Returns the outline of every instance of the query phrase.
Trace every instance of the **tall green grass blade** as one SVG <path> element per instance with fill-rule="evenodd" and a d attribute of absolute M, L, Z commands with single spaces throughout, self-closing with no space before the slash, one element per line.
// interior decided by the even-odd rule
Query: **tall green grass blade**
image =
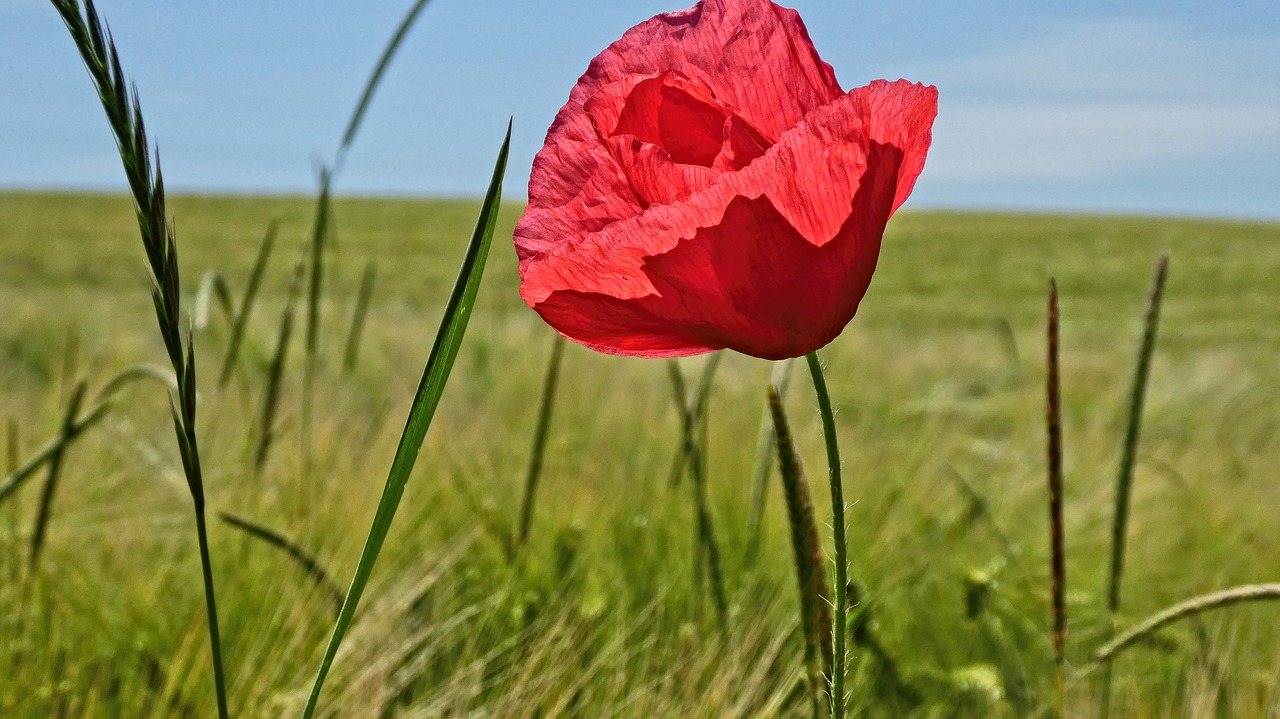
<path fill-rule="evenodd" d="M 344 355 L 343 368 L 344 373 L 350 373 L 356 368 L 362 336 L 372 296 L 376 274 L 376 264 L 369 261 L 363 272 L 359 291 L 353 313 Z"/>
<path fill-rule="evenodd" d="M 223 522 L 272 547 L 281 551 L 293 561 L 332 602 L 335 614 L 341 609 L 344 597 L 343 589 L 329 575 L 317 558 L 296 542 L 282 534 L 264 525 L 226 511 L 221 511 L 217 513 Z"/>
<path fill-rule="evenodd" d="M 1187 599 L 1152 615 L 1107 643 L 1096 651 L 1090 664 L 1083 668 L 1076 678 L 1083 678 L 1099 666 L 1109 662 L 1126 649 L 1172 623 L 1207 611 L 1240 603 L 1269 600 L 1280 600 L 1280 583 L 1266 583 L 1240 586 Z"/>
<path fill-rule="evenodd" d="M 686 394 L 683 376 L 676 360 L 672 359 L 667 363 L 674 399 L 681 422 L 682 443 L 685 462 L 692 478 L 692 488 L 696 521 L 697 552 L 694 563 L 695 575 L 701 568 L 701 558 L 705 556 L 713 599 L 722 630 L 728 630 L 728 604 L 720 552 L 709 505 L 703 453 L 697 441 L 696 406 L 691 409 L 686 402 Z M 715 372 L 714 365 L 704 369 L 704 377 Z M 707 360 L 709 364 L 718 362 L 718 353 Z"/>
<path fill-rule="evenodd" d="M 756 457 L 752 477 L 752 492 L 747 524 L 748 532 L 748 544 L 744 559 L 744 564 L 752 564 L 755 560 L 761 539 L 761 529 L 767 494 L 767 486 L 771 472 L 776 440 L 775 436 L 774 417 L 770 403 L 766 403 L 760 422 L 756 448 Z M 780 399 L 785 398 L 791 375 L 792 358 L 772 363 L 770 384 L 776 391 Z"/>
<path fill-rule="evenodd" d="M 303 476 L 310 476 L 311 444 L 311 427 L 314 405 L 314 390 L 319 358 L 319 340 L 324 273 L 324 261 L 330 222 L 331 204 L 332 170 L 323 166 L 320 170 L 320 190 L 317 200 L 309 247 L 310 253 L 304 346 L 305 350 L 300 428 Z"/>
<path fill-rule="evenodd" d="M 723 354 L 718 352 L 711 355 L 703 366 L 692 408 L 688 407 L 688 400 L 684 395 L 684 380 L 678 364 L 673 364 L 675 373 L 672 377 L 673 387 L 678 380 L 677 401 L 680 405 L 679 412 L 691 412 L 692 426 L 696 428 L 695 437 L 698 446 L 705 447 L 709 420 L 708 408 L 713 381 Z M 691 457 L 683 441 L 677 447 L 672 460 L 668 484 L 673 487 L 678 486 Z M 703 465 L 700 469 L 706 477 L 706 455 L 703 451 L 700 455 Z"/>
<path fill-rule="evenodd" d="M 276 348 L 268 369 L 268 380 L 264 393 L 258 431 L 258 442 L 254 457 L 255 472 L 260 472 L 265 465 L 275 438 L 276 418 L 293 331 L 296 305 L 305 275 L 309 243 L 304 242 L 300 248 L 292 272 L 277 337 Z"/>
<path fill-rule="evenodd" d="M 240 306 L 239 312 L 235 314 L 228 346 L 219 375 L 218 385 L 223 388 L 228 384 L 234 368 L 237 363 L 250 316 L 256 301 L 257 295 L 267 263 L 273 249 L 275 238 L 278 232 L 278 221 L 271 221 L 261 243 Z"/>
<path fill-rule="evenodd" d="M 229 287 L 224 277 L 215 270 L 209 270 L 203 277 L 197 292 L 195 304 L 194 321 L 195 328 L 202 330 L 208 326 L 211 308 L 215 300 L 224 320 L 229 327 L 234 325 L 236 314 Z"/>
<path fill-rule="evenodd" d="M 777 387 L 771 384 L 768 390 L 767 404 L 770 412 L 770 427 L 774 436 L 791 533 L 793 554 L 805 642 L 805 659 L 812 695 L 813 713 L 816 718 L 825 688 L 824 676 L 831 676 L 833 671 L 833 644 L 829 594 L 824 560 L 818 533 L 814 510 L 806 480 L 792 440 L 788 423 Z"/>
<path fill-rule="evenodd" d="M 71 425 L 70 430 L 62 432 L 36 452 L 32 457 L 20 465 L 15 462 L 14 467 L 0 483 L 0 504 L 5 501 L 56 454 L 63 451 L 66 446 L 103 418 L 109 409 L 109 404 L 100 403 L 91 408 Z M 10 425 L 15 428 L 12 434 L 14 444 L 12 448 L 16 453 L 16 425 Z"/>
<path fill-rule="evenodd" d="M 805 356 L 814 386 L 822 423 L 828 463 L 828 474 L 833 512 L 832 524 L 834 541 L 835 573 L 834 591 L 836 598 L 833 625 L 833 666 L 830 679 L 831 716 L 835 719 L 841 719 L 845 716 L 847 699 L 844 687 L 847 671 L 846 637 L 848 632 L 849 596 L 848 557 L 845 522 L 846 508 L 843 496 L 842 473 L 833 408 L 818 353 L 814 351 Z"/>
<path fill-rule="evenodd" d="M 566 343 L 564 337 L 557 333 L 553 338 L 551 352 L 544 380 L 540 407 L 526 479 L 517 532 L 514 539 L 511 553 L 514 558 L 527 541 L 531 530 L 535 497 L 542 469 L 545 449 L 552 415 L 561 363 Z"/>
<path fill-rule="evenodd" d="M 47 529 L 52 513 L 53 500 L 60 476 L 64 458 L 71 441 L 71 437 L 75 431 L 76 420 L 86 391 L 86 383 L 81 379 L 72 392 L 61 427 L 57 448 L 48 460 L 46 480 L 41 493 L 31 539 L 28 564 L 29 575 L 34 576 L 46 535 Z"/>
<path fill-rule="evenodd" d="M 62 385 L 61 398 L 65 401 L 73 392 L 77 391 L 79 383 L 78 376 L 78 369 L 80 349 L 79 335 L 74 326 L 68 329 L 66 345 L 64 347 L 61 380 Z"/>
<path fill-rule="evenodd" d="M 95 396 L 95 402 L 105 402 L 123 390 L 126 386 L 142 380 L 149 380 L 162 384 L 168 391 L 175 392 L 179 390 L 178 382 L 172 371 L 155 365 L 140 364 L 128 368 L 118 373 L 107 381 Z"/>
<path fill-rule="evenodd" d="M 1142 340 L 1135 368 L 1128 406 L 1128 417 L 1117 477 L 1112 533 L 1111 558 L 1108 579 L 1108 607 L 1114 627 L 1114 616 L 1120 605 L 1128 520 L 1132 490 L 1133 471 L 1136 461 L 1143 409 L 1150 368 L 1154 352 L 1159 316 L 1167 274 L 1169 255 L 1166 251 L 1159 258 L 1155 269 L 1144 316 Z M 1110 704 L 1112 689 L 1111 664 L 1104 668 L 1100 701 L 1100 716 L 1105 719 L 1110 716 Z"/>
<path fill-rule="evenodd" d="M 314 714 L 322 687 L 333 660 L 351 622 L 390 528 L 409 477 L 462 342 L 478 289 L 496 224 L 510 143 L 511 127 L 509 123 L 476 224 L 411 408 L 367 540 L 327 647 L 302 716 L 307 719 Z"/>
<path fill-rule="evenodd" d="M 1134 373 L 1128 408 L 1128 418 L 1117 478 L 1115 500 L 1110 569 L 1108 577 L 1108 608 L 1113 613 L 1119 609 L 1121 597 L 1121 583 L 1123 574 L 1126 536 L 1132 488 L 1133 471 L 1136 460 L 1145 395 L 1155 346 L 1160 311 L 1167 275 L 1169 256 L 1167 252 L 1160 256 L 1155 269 L 1144 316 L 1144 327 L 1141 345 Z"/>
<path fill-rule="evenodd" d="M 17 421 L 13 418 L 9 418 L 6 423 L 6 473 L 11 474 L 17 471 L 20 451 L 19 428 Z"/>
<path fill-rule="evenodd" d="M 352 144 L 375 91 L 391 61 L 410 29 L 430 0 L 417 0 L 403 19 L 385 48 L 372 74 L 366 83 L 365 87 L 343 135 L 333 166 L 335 173 L 341 169 L 348 151 Z"/>
<path fill-rule="evenodd" d="M 1049 514 L 1050 523 L 1051 583 L 1053 622 L 1052 640 L 1055 658 L 1056 709 L 1058 717 L 1063 717 L 1065 708 L 1065 649 L 1067 633 L 1065 550 L 1062 501 L 1063 495 L 1063 462 L 1059 349 L 1060 345 L 1058 291 L 1056 281 L 1051 278 L 1049 287 L 1047 334 L 1047 349 L 1046 406 Z"/>

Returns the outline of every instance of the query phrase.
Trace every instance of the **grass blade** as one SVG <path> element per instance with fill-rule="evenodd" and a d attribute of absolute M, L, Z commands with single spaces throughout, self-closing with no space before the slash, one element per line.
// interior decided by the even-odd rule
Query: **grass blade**
<path fill-rule="evenodd" d="M 1122 651 L 1173 622 L 1210 610 L 1244 602 L 1267 600 L 1280 600 L 1280 583 L 1245 585 L 1187 599 L 1152 615 L 1097 650 L 1090 665 L 1081 671 L 1080 676 L 1085 676 L 1099 666 L 1112 660 Z"/>
<path fill-rule="evenodd" d="M 417 391 L 380 501 L 367 540 L 327 647 L 302 716 L 309 719 L 314 713 L 323 684 L 333 660 L 351 622 L 390 527 L 462 341 L 480 283 L 496 223 L 510 142 L 511 128 L 509 124 L 480 213 Z"/>
<path fill-rule="evenodd" d="M 1159 316 L 1170 257 L 1166 251 L 1158 260 L 1154 274 L 1144 317 L 1144 329 L 1129 400 L 1126 431 L 1117 478 L 1110 569 L 1108 583 L 1108 608 L 1113 613 L 1119 609 L 1129 508 L 1132 491 L 1132 481 L 1146 389 L 1156 340 Z"/>
<path fill-rule="evenodd" d="M 681 422 L 682 441 L 685 464 L 691 473 L 699 552 L 694 562 L 695 572 L 701 567 L 700 557 L 705 553 L 713 599 L 722 630 L 727 630 L 728 605 L 720 553 L 708 501 L 703 453 L 697 441 L 696 408 L 690 409 L 685 400 L 686 395 L 683 376 L 675 359 L 667 363 L 676 406 Z M 718 353 L 707 360 L 709 367 L 704 367 L 704 378 L 713 374 L 719 357 Z"/>
<path fill-rule="evenodd" d="M 542 468 L 546 442 L 549 434 L 549 430 L 562 358 L 566 342 L 563 336 L 557 333 L 554 337 L 550 356 L 544 380 L 542 396 L 526 480 L 517 533 L 512 544 L 512 556 L 516 556 L 527 540 L 532 526 L 534 500 Z"/>
<path fill-rule="evenodd" d="M 227 524 L 283 552 L 294 561 L 319 589 L 323 591 L 333 603 L 335 613 L 340 611 L 344 597 L 342 589 L 330 576 L 317 559 L 298 543 L 264 525 L 225 511 L 219 511 L 219 518 Z"/>
<path fill-rule="evenodd" d="M 343 368 L 344 373 L 349 373 L 354 370 L 358 362 L 359 348 L 376 277 L 376 264 L 370 261 L 366 266 L 362 276 L 359 292 L 354 309 L 344 357 Z"/>
<path fill-rule="evenodd" d="M 19 430 L 17 421 L 11 418 L 6 422 L 6 448 L 7 452 L 6 467 L 6 473 L 11 474 L 17 471 L 20 451 Z"/>
<path fill-rule="evenodd" d="M 1155 269 L 1144 316 L 1144 328 L 1129 399 L 1127 424 L 1117 477 L 1113 519 L 1110 567 L 1108 578 L 1108 607 L 1114 630 L 1114 619 L 1120 605 L 1128 521 L 1132 489 L 1133 472 L 1136 459 L 1145 396 L 1156 339 L 1159 316 L 1167 274 L 1169 255 L 1166 251 L 1159 258 Z M 1110 703 L 1112 687 L 1111 664 L 1106 664 L 1103 675 L 1100 703 L 1100 716 L 1104 719 L 1110 715 Z"/>
<path fill-rule="evenodd" d="M 775 385 L 768 387 L 768 405 L 784 492 L 792 538 L 792 544 L 805 642 L 805 656 L 815 716 L 825 689 L 824 675 L 831 676 L 833 669 L 832 621 L 826 571 L 813 507 L 803 470 L 794 446 L 780 396 Z"/>
<path fill-rule="evenodd" d="M 340 170 L 374 94 L 385 72 L 403 40 L 429 0 L 417 0 L 403 19 L 386 47 L 365 86 L 361 96 L 344 132 L 334 163 L 334 172 Z"/>
<path fill-rule="evenodd" d="M 775 446 L 775 438 L 774 417 L 770 403 L 766 402 L 758 433 L 756 458 L 753 473 L 752 494 L 748 517 L 748 547 L 743 561 L 748 564 L 753 563 L 759 547 L 761 527 L 767 494 L 767 486 L 773 461 Z M 770 383 L 781 399 L 785 397 L 791 375 L 792 359 L 786 359 L 773 363 Z"/>
<path fill-rule="evenodd" d="M 223 388 L 227 385 L 237 362 L 250 315 L 255 304 L 258 291 L 278 230 L 278 222 L 272 220 L 264 236 L 252 269 L 238 313 L 234 317 L 231 334 L 227 350 L 219 375 L 218 385 Z"/>
<path fill-rule="evenodd" d="M 59 436 L 60 441 L 47 463 L 46 480 L 42 490 L 30 544 L 28 567 L 29 574 L 34 575 L 38 564 L 52 510 L 52 504 L 61 472 L 63 460 L 75 429 L 76 421 L 86 390 L 85 382 L 79 380 L 69 400 Z"/>
<path fill-rule="evenodd" d="M 228 326 L 234 325 L 236 315 L 229 288 L 225 279 L 215 270 L 209 270 L 203 277 L 196 296 L 194 324 L 196 328 L 202 330 L 208 326 L 209 320 L 210 308 L 215 300 Z"/>
<path fill-rule="evenodd" d="M 292 338 L 296 304 L 305 274 L 308 243 L 302 243 L 292 273 L 278 332 L 276 348 L 268 370 L 268 380 L 264 395 L 258 430 L 258 442 L 254 459 L 255 472 L 260 472 L 265 465 L 275 437 L 275 424 L 288 353 Z"/>
<path fill-rule="evenodd" d="M 1048 480 L 1051 563 L 1051 584 L 1053 623 L 1052 641 L 1055 655 L 1055 674 L 1057 693 L 1057 716 L 1064 717 L 1065 695 L 1065 647 L 1067 634 L 1065 550 L 1062 503 L 1063 483 L 1063 460 L 1060 386 L 1058 289 L 1055 281 L 1051 279 L 1049 285 L 1047 332 L 1047 358 L 1046 401 Z"/>
<path fill-rule="evenodd" d="M 15 466 L 0 483 L 0 503 L 2 503 L 19 488 L 42 466 L 85 431 L 103 418 L 109 409 L 109 404 L 99 403 L 93 407 L 82 417 L 73 423 L 69 432 L 63 432 L 45 445 L 23 464 Z M 16 451 L 16 425 L 11 425 L 14 429 L 12 435 L 15 439 L 14 451 Z"/>
<path fill-rule="evenodd" d="M 678 381 L 679 385 L 677 402 L 680 402 L 680 412 L 691 412 L 692 425 L 698 429 L 695 439 L 704 448 L 708 426 L 708 410 L 711 390 L 714 377 L 723 354 L 718 352 L 712 355 L 703 366 L 693 407 L 688 409 L 687 399 L 684 395 L 684 380 L 678 364 L 674 365 L 676 375 L 672 376 L 673 383 Z M 678 485 L 683 475 L 687 462 L 691 459 L 683 441 L 677 448 L 672 460 L 668 484 L 673 487 Z M 706 477 L 706 457 L 705 452 L 700 455 L 703 463 L 701 470 Z"/>

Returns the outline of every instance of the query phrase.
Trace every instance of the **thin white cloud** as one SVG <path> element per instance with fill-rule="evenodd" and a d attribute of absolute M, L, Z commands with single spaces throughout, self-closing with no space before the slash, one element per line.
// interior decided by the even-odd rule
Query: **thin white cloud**
<path fill-rule="evenodd" d="M 945 183 L 1101 179 L 1157 162 L 1177 159 L 1212 161 L 1215 154 L 1260 144 L 1280 144 L 1280 37 L 1273 41 L 1201 38 L 1158 22 L 1114 21 L 1075 24 L 983 53 L 920 69 L 916 74 L 938 84 L 942 94 L 929 175 L 930 182 Z"/>

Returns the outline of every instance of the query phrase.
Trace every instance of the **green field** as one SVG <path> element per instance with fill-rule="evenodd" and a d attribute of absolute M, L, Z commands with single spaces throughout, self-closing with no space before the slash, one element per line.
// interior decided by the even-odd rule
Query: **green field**
<path fill-rule="evenodd" d="M 1120 629 L 1180 599 L 1241 584 L 1280 580 L 1280 225 L 1158 219 L 905 212 L 890 223 L 877 275 L 856 319 L 823 354 L 839 415 L 853 572 L 858 590 L 851 681 L 853 717 L 1028 717 L 1054 704 L 1045 472 L 1044 322 L 1047 279 L 1056 276 L 1062 299 L 1070 677 L 1107 638 L 1106 583 L 1114 486 L 1146 291 L 1157 254 L 1170 250 L 1171 266 L 1138 455 Z M 731 606 L 723 634 L 698 567 L 690 482 L 669 482 L 681 431 L 664 362 L 609 357 L 568 346 L 529 547 L 512 563 L 503 545 L 518 515 L 552 331 L 519 299 L 510 231 L 521 207 L 506 205 L 470 328 L 388 542 L 321 701 L 321 715 L 340 717 L 809 717 L 789 533 L 775 472 L 755 557 L 749 560 L 752 473 L 770 363 L 730 354 L 715 377 L 707 427 L 709 487 Z M 261 409 L 293 262 L 310 229 L 313 201 L 299 198 L 173 197 L 186 312 L 206 271 L 217 270 L 238 303 L 265 228 L 275 219 L 281 228 L 245 340 L 243 361 L 225 390 L 215 381 L 230 332 L 217 308 L 194 336 L 200 377 L 199 430 L 211 519 L 223 510 L 273 528 L 312 554 L 340 586 L 350 580 L 477 209 L 473 202 L 339 199 L 323 295 L 317 387 L 309 439 L 302 430 L 302 327 L 286 366 L 274 447 L 262 472 L 253 470 Z M 43 471 L 0 506 L 0 717 L 211 716 L 215 705 L 192 511 L 162 385 L 131 383 L 65 454 L 40 563 L 27 569 Z M 115 374 L 139 364 L 165 367 L 131 203 L 125 196 L 0 194 L 0 424 L 6 425 L 0 477 L 57 436 L 77 379 L 94 393 Z M 298 715 L 333 623 L 334 603 L 285 553 L 213 519 L 211 538 L 232 713 L 240 718 Z M 1280 717 L 1280 603 L 1262 601 L 1203 614 L 1162 631 L 1115 660 L 1112 717 Z M 806 373 L 797 364 L 786 405 L 822 523 L 830 519 L 821 431 Z M 361 274 L 368 262 L 379 272 L 356 370 L 343 373 L 342 356 Z M 1098 674 L 1068 684 L 1067 716 L 1097 716 Z M 705 359 L 680 361 L 692 385 Z"/>

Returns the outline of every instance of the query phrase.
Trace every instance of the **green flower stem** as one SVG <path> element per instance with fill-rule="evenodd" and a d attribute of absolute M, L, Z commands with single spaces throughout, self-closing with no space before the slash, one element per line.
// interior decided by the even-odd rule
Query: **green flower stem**
<path fill-rule="evenodd" d="M 848 606 L 848 561 L 845 528 L 845 505 L 843 497 L 840 462 L 834 415 L 826 383 L 819 358 L 816 351 L 805 356 L 813 381 L 821 416 L 828 459 L 828 473 L 833 511 L 834 558 L 836 573 L 834 586 L 835 606 L 833 634 L 833 667 L 830 682 L 831 705 L 833 719 L 843 719 L 845 712 L 844 684 L 847 660 L 845 647 L 847 630 Z"/>

